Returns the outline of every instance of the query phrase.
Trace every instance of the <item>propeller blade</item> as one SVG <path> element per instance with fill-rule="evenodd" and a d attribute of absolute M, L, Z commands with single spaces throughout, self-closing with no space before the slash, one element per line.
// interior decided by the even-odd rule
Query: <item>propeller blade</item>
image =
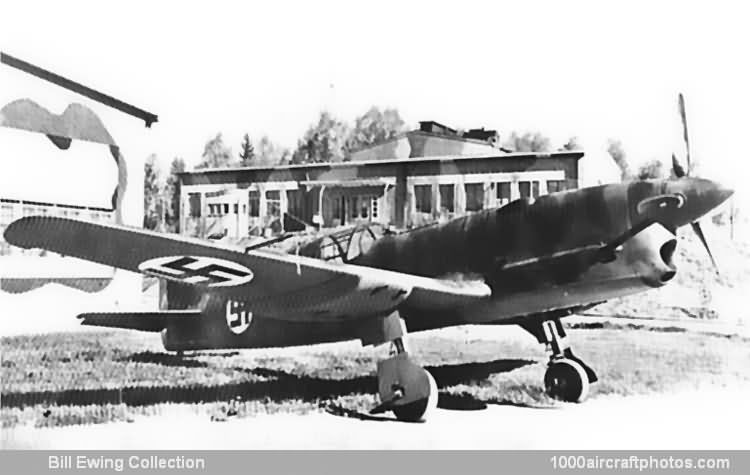
<path fill-rule="evenodd" d="M 689 174 L 691 169 L 691 161 L 689 141 L 688 129 L 686 116 L 685 103 L 682 93 L 679 93 L 678 100 L 679 106 L 679 110 L 682 122 L 683 130 L 683 136 L 685 143 L 686 148 L 687 174 Z"/>
<path fill-rule="evenodd" d="M 719 269 L 714 258 L 706 240 L 699 222 L 695 221 L 690 224 L 693 230 L 699 238 L 703 245 L 707 251 L 713 265 L 718 275 L 719 273 Z"/>
<path fill-rule="evenodd" d="M 676 157 L 673 152 L 672 157 L 672 163 L 673 173 L 676 178 L 681 178 L 685 176 L 686 174 L 685 170 L 679 163 Z"/>

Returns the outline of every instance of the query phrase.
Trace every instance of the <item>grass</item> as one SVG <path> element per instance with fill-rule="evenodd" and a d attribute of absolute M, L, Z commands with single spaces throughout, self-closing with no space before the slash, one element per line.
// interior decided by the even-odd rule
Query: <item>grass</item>
<path fill-rule="evenodd" d="M 385 349 L 361 348 L 357 342 L 289 349 L 207 352 L 181 358 L 164 352 L 157 336 L 132 332 L 96 332 L 2 338 L 2 395 L 0 412 L 3 428 L 23 424 L 51 426 L 130 420 L 135 415 L 156 415 L 175 406 L 186 406 L 196 413 L 220 419 L 229 414 L 243 416 L 282 412 L 303 414 L 314 410 L 363 414 L 376 404 L 375 362 L 383 356 Z M 592 387 L 591 398 L 609 394 L 627 395 L 710 385 L 727 385 L 750 382 L 750 348 L 742 338 L 665 329 L 656 332 L 640 326 L 595 325 L 572 327 L 569 333 L 575 353 L 595 368 L 601 380 Z M 476 328 L 470 331 L 428 332 L 411 339 L 412 354 L 433 373 L 440 389 L 440 407 L 465 411 L 493 404 L 545 407 L 560 404 L 546 397 L 541 386 L 547 358 L 543 349 L 532 337 L 503 339 L 503 328 Z"/>

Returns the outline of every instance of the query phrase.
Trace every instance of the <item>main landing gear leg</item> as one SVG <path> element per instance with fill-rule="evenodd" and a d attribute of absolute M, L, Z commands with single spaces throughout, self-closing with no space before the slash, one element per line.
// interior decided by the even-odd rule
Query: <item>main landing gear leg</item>
<path fill-rule="evenodd" d="M 413 361 L 406 348 L 406 332 L 404 322 L 396 312 L 383 319 L 383 328 L 384 340 L 391 342 L 391 357 L 378 362 L 377 368 L 379 395 L 381 404 L 372 410 L 373 415 L 391 410 L 398 420 L 415 422 L 425 420 L 428 414 L 437 406 L 438 392 L 435 380 L 430 373 Z"/>
<path fill-rule="evenodd" d="M 550 360 L 544 377 L 545 389 L 549 396 L 568 402 L 582 402 L 588 394 L 590 383 L 596 382 L 598 379 L 594 371 L 580 359 L 574 355 L 569 345 L 563 328 L 559 319 L 542 321 L 542 328 L 544 336 L 544 340 L 551 352 Z"/>

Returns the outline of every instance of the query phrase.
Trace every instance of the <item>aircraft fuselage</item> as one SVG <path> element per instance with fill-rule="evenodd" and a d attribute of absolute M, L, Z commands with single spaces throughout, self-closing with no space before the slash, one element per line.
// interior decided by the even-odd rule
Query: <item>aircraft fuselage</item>
<path fill-rule="evenodd" d="M 521 317 L 583 307 L 612 298 L 634 293 L 662 285 L 675 275 L 671 258 L 676 243 L 673 230 L 696 219 L 726 198 L 725 192 L 707 180 L 686 178 L 677 180 L 654 180 L 604 185 L 546 195 L 534 200 L 518 200 L 500 208 L 486 210 L 409 232 L 383 236 L 350 263 L 434 278 L 480 280 L 492 288 L 492 298 L 465 308 L 418 310 L 410 307 L 408 298 L 398 309 L 411 331 L 471 323 L 515 323 Z M 203 312 L 212 316 L 195 329 L 185 327 L 171 332 L 169 348 L 201 348 L 279 346 L 359 338 L 362 324 L 358 321 L 302 323 L 254 316 L 247 331 L 237 334 L 228 331 L 223 301 L 210 299 Z M 653 218 L 653 209 L 643 205 L 663 197 L 680 197 L 678 205 L 659 215 L 654 224 L 627 240 L 612 258 L 593 265 L 571 259 L 556 260 L 516 272 L 502 272 L 504 265 L 588 246 L 598 246 L 611 242 L 646 219 Z M 187 300 L 197 303 L 201 293 L 185 289 Z"/>

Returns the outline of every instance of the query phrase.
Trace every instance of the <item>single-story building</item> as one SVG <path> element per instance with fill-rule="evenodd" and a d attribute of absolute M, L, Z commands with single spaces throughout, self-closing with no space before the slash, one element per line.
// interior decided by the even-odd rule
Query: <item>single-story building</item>
<path fill-rule="evenodd" d="M 465 155 L 433 156 L 348 161 L 337 163 L 321 163 L 267 167 L 207 169 L 180 174 L 181 196 L 180 233 L 198 237 L 221 236 L 241 238 L 253 235 L 271 235 L 297 223 L 325 227 L 335 227 L 366 222 L 373 222 L 398 228 L 410 228 L 504 204 L 521 197 L 533 198 L 548 193 L 578 187 L 578 162 L 583 155 L 582 150 L 550 153 L 507 153 L 489 146 L 484 152 Z"/>

